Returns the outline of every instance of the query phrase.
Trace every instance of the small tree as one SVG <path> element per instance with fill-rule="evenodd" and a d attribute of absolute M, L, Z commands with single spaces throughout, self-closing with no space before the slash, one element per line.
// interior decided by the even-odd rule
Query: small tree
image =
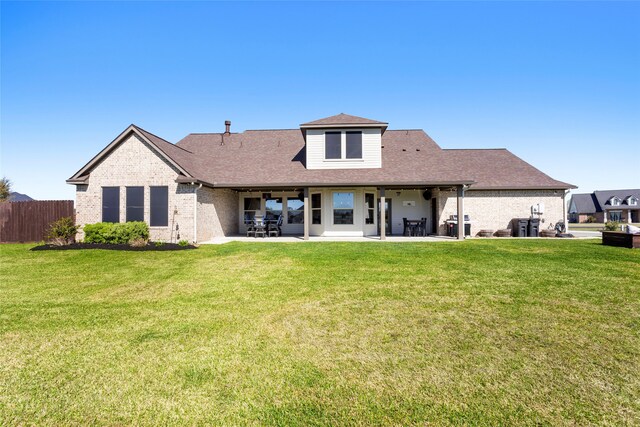
<path fill-rule="evenodd" d="M 9 200 L 12 185 L 11 181 L 8 178 L 4 177 L 0 179 L 0 202 L 4 202 Z"/>

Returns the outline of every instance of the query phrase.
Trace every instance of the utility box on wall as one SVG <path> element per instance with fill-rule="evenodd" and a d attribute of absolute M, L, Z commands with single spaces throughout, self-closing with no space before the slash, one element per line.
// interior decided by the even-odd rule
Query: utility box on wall
<path fill-rule="evenodd" d="M 544 203 L 539 203 L 531 206 L 531 214 L 534 215 L 543 215 L 544 213 L 545 208 Z"/>

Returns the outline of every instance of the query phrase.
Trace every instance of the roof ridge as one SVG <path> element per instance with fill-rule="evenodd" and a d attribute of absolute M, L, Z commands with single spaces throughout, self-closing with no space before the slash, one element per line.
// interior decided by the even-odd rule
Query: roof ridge
<path fill-rule="evenodd" d="M 443 148 L 442 150 L 448 151 L 452 151 L 456 150 L 461 151 L 489 151 L 491 150 L 496 151 L 501 150 L 508 151 L 508 149 L 506 148 Z"/>
<path fill-rule="evenodd" d="M 150 135 L 161 140 L 162 141 L 173 146 L 190 154 L 194 154 L 194 153 L 186 149 L 168 141 L 167 140 L 140 127 L 132 123 L 131 126 L 132 126 L 138 130 Z"/>

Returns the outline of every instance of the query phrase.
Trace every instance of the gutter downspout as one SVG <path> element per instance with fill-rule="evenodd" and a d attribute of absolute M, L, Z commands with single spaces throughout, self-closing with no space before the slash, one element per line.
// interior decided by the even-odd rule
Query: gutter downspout
<path fill-rule="evenodd" d="M 194 199 L 193 210 L 194 208 L 193 217 L 193 242 L 197 244 L 197 198 L 198 190 L 202 187 L 202 183 L 200 183 L 196 188 L 195 186 L 194 195 Z M 195 183 L 192 184 L 195 185 Z"/>
<path fill-rule="evenodd" d="M 569 190 L 564 190 L 563 195 L 563 221 L 565 225 L 565 232 L 569 234 L 569 227 L 567 211 L 566 198 L 567 194 L 571 191 Z"/>

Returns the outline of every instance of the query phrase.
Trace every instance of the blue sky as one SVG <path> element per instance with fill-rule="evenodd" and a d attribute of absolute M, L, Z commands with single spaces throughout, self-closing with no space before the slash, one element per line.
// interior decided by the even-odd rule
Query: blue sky
<path fill-rule="evenodd" d="M 189 132 L 217 132 L 224 129 L 224 119 L 232 120 L 232 130 L 297 127 L 300 123 L 343 112 L 389 122 L 390 129 L 422 128 L 444 148 L 507 148 L 551 176 L 580 186 L 579 192 L 599 189 L 640 187 L 640 2 L 547 2 L 297 3 L 45 2 L 1 2 L 0 173 L 14 181 L 14 189 L 38 199 L 74 198 L 74 188 L 63 182 L 132 122 L 175 143 Z"/>

